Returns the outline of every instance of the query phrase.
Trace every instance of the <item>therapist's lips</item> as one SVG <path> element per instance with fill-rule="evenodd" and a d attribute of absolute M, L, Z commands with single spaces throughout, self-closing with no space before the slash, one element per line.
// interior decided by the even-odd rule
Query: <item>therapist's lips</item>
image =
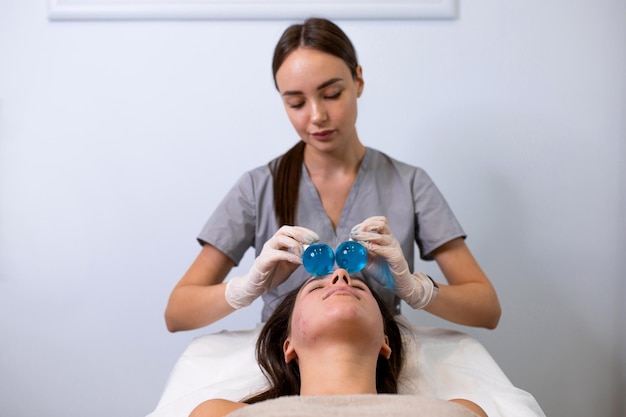
<path fill-rule="evenodd" d="M 311 133 L 312 137 L 318 140 L 327 140 L 333 135 L 335 131 L 333 130 L 322 130 L 324 131 L 320 131 Z"/>

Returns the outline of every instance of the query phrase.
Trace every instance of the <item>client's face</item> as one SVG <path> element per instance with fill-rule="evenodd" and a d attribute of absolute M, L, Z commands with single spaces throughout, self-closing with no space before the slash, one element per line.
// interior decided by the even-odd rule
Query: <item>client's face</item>
<path fill-rule="evenodd" d="M 321 315 L 326 316 L 330 314 L 337 314 L 342 315 L 362 313 L 368 318 L 380 318 L 380 323 L 382 327 L 382 317 L 379 307 L 368 286 L 359 279 L 353 278 L 343 269 L 338 269 L 331 274 L 323 277 L 311 278 L 303 285 L 298 294 L 292 315 L 292 323 L 298 323 L 297 319 L 301 317 L 317 317 Z M 349 315 L 344 318 L 353 318 Z"/>
<path fill-rule="evenodd" d="M 353 341 L 361 347 L 373 350 L 382 354 L 388 356 L 382 347 L 387 345 L 381 311 L 368 286 L 361 280 L 352 278 L 344 269 L 338 269 L 328 276 L 310 279 L 302 286 L 296 299 L 290 322 L 291 331 L 285 349 L 289 348 L 299 350 L 306 349 L 314 346 L 322 340 L 326 344 L 341 340 Z"/>

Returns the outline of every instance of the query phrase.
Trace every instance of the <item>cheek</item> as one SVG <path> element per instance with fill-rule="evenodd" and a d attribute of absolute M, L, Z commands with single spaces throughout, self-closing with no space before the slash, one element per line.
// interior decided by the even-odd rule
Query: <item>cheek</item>
<path fill-rule="evenodd" d="M 351 105 L 346 107 L 343 116 L 344 119 L 351 124 L 355 124 L 357 117 L 357 106 L 355 101 Z"/>
<path fill-rule="evenodd" d="M 372 329 L 376 329 L 377 332 L 384 334 L 384 321 L 380 310 L 376 301 L 372 299 L 372 303 L 368 309 L 368 315 L 371 320 L 370 325 Z"/>
<path fill-rule="evenodd" d="M 350 127 L 354 125 L 356 121 L 356 106 L 348 102 L 342 103 L 336 103 L 329 111 L 330 117 L 335 123 L 339 123 L 345 127 Z"/>
<path fill-rule="evenodd" d="M 311 305 L 301 305 L 298 309 L 293 312 L 291 323 L 291 338 L 297 346 L 298 342 L 304 345 L 314 342 L 318 339 L 320 328 L 324 328 L 324 321 L 318 309 Z"/>
<path fill-rule="evenodd" d="M 300 314 L 292 318 L 292 333 L 291 337 L 293 341 L 297 344 L 298 341 L 304 341 L 308 340 L 308 331 L 307 331 L 309 323 L 309 319 L 304 315 Z"/>
<path fill-rule="evenodd" d="M 306 127 L 307 121 L 306 114 L 304 111 L 296 112 L 290 111 L 288 110 L 287 114 L 290 121 L 296 130 L 301 131 L 305 129 Z"/>

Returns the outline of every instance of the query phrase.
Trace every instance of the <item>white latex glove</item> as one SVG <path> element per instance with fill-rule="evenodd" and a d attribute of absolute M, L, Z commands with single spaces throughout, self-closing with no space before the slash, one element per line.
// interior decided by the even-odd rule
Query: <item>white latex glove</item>
<path fill-rule="evenodd" d="M 261 252 L 254 262 L 249 272 L 245 275 L 232 278 L 227 282 L 225 295 L 227 303 L 236 309 L 250 305 L 258 297 L 285 281 L 298 266 L 302 264 L 303 245 L 309 245 L 319 240 L 319 236 L 314 232 L 306 228 L 294 226 L 283 226 L 265 243 Z"/>
<path fill-rule="evenodd" d="M 368 263 L 365 267 L 365 271 L 372 273 L 375 277 L 389 283 L 389 275 L 391 275 L 393 287 L 397 295 L 415 309 L 421 309 L 429 305 L 434 299 L 436 292 L 434 283 L 424 272 L 411 273 L 399 242 L 392 233 L 387 223 L 387 219 L 382 216 L 375 216 L 367 219 L 351 230 L 351 238 L 364 244 L 368 251 Z"/>

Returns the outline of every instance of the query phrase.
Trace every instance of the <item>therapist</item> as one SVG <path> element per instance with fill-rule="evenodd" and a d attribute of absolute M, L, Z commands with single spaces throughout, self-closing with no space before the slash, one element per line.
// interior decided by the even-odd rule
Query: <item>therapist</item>
<path fill-rule="evenodd" d="M 369 264 L 360 274 L 381 296 L 393 313 L 400 313 L 400 301 L 405 300 L 412 308 L 421 309 L 456 323 L 493 329 L 497 326 L 501 312 L 496 292 L 465 243 L 465 234 L 439 190 L 423 170 L 398 161 L 361 143 L 356 129 L 357 102 L 364 89 L 363 75 L 352 43 L 341 29 L 328 20 L 313 18 L 286 29 L 275 48 L 273 62 L 274 81 L 288 116 L 300 140 L 282 156 L 243 175 L 221 202 L 197 237 L 202 247 L 196 259 L 172 291 L 165 313 L 166 325 L 171 332 L 207 326 L 263 296 L 262 321 L 269 317 L 281 296 L 298 287 L 311 275 L 301 266 L 304 247 L 315 242 L 325 243 L 334 248 L 349 238 L 363 242 L 368 251 Z M 442 274 L 432 279 L 421 272 L 413 273 L 415 243 L 423 260 L 435 260 Z M 224 280 L 250 247 L 255 247 L 256 258 L 248 274 Z"/>

